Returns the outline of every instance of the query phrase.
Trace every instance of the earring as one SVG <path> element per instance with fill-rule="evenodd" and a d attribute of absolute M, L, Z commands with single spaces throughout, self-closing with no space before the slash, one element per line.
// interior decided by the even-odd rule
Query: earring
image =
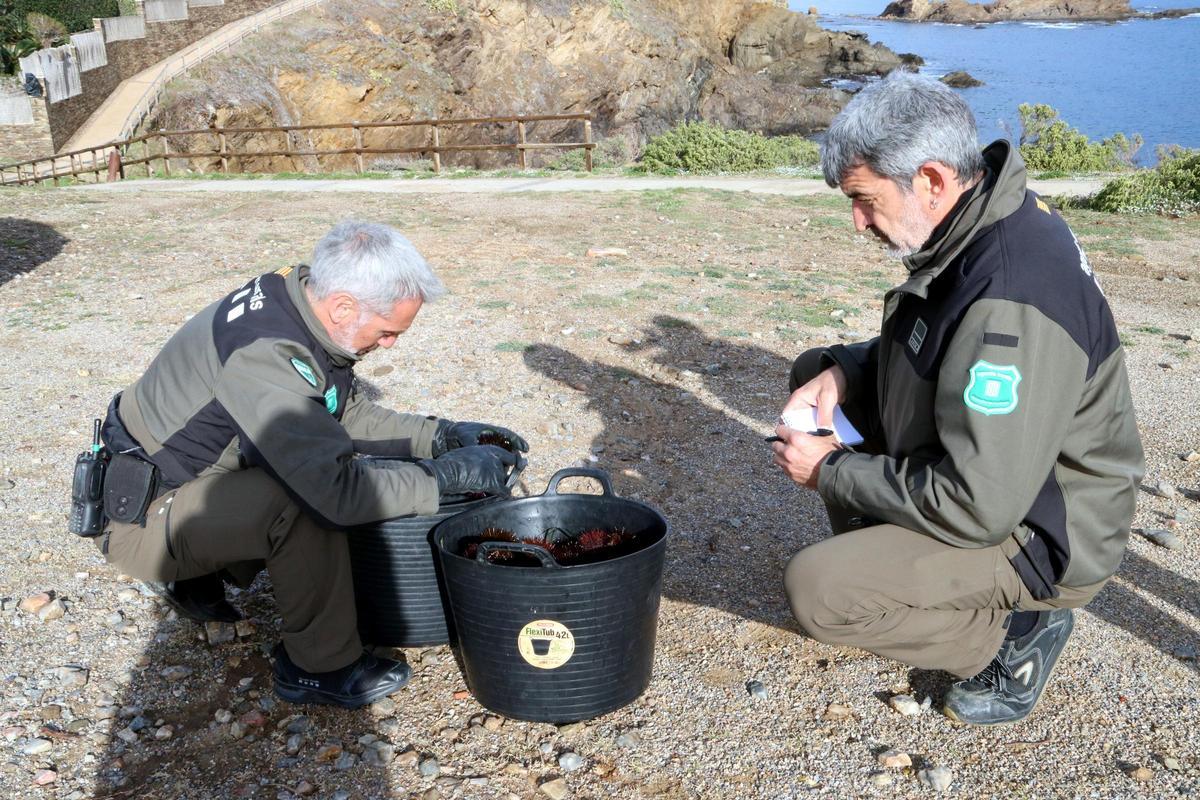
<path fill-rule="evenodd" d="M 935 209 L 938 207 L 938 203 L 936 199 L 934 199 L 930 201 L 930 207 L 931 209 Z"/>

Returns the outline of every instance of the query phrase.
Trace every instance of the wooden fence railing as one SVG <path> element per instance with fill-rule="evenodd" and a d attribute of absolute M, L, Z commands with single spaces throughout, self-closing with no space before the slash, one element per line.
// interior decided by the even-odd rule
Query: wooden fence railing
<path fill-rule="evenodd" d="M 96 182 L 121 179 L 131 167 L 144 167 L 147 177 L 154 174 L 153 164 L 160 161 L 164 175 L 171 175 L 171 161 L 199 159 L 219 160 L 221 172 L 228 173 L 231 160 L 289 157 L 313 157 L 354 156 L 354 168 L 359 174 L 367 170 L 364 156 L 391 155 L 421 155 L 431 158 L 434 172 L 441 172 L 443 154 L 479 151 L 514 152 L 518 169 L 527 169 L 529 151 L 583 149 L 585 170 L 593 170 L 592 118 L 590 113 L 551 115 L 520 115 L 456 119 L 428 119 L 407 121 L 363 122 L 247 128 L 210 128 L 190 130 L 160 130 L 106 145 L 0 166 L 0 185 L 18 185 L 90 176 Z M 442 132 L 460 126 L 515 125 L 515 141 L 456 144 L 442 142 Z M 581 121 L 582 128 L 580 141 L 552 142 L 529 142 L 527 127 L 532 122 Z M 425 143 L 403 146 L 365 146 L 364 133 L 374 129 L 426 128 Z M 298 146 L 293 140 L 296 133 L 345 131 L 345 141 L 339 146 Z M 282 145 L 274 149 L 238 149 L 229 139 L 241 134 L 260 135 L 282 134 Z M 178 146 L 181 139 L 187 143 L 185 147 Z"/>

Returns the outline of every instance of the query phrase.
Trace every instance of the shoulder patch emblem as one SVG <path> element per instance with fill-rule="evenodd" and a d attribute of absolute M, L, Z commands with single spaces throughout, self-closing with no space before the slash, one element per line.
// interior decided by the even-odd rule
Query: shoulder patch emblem
<path fill-rule="evenodd" d="M 275 274 L 286 278 L 295 268 L 291 266 L 285 266 L 275 271 Z"/>
<path fill-rule="evenodd" d="M 1047 214 L 1052 214 L 1050 207 L 1040 198 L 1035 198 L 1036 205 L 1041 211 Z"/>
<path fill-rule="evenodd" d="M 988 416 L 1009 414 L 1017 408 L 1018 402 L 1017 388 L 1022 379 L 1020 372 L 1015 365 L 997 365 L 980 359 L 970 369 L 970 380 L 963 394 L 964 404 L 970 409 Z"/>
<path fill-rule="evenodd" d="M 289 361 L 300 376 L 314 388 L 317 386 L 318 382 L 317 378 L 313 370 L 308 364 L 297 358 L 293 357 Z"/>
<path fill-rule="evenodd" d="M 918 356 L 928 331 L 927 325 L 922 319 L 918 318 L 913 328 L 910 336 L 908 340 L 908 346 L 916 356 Z"/>
<path fill-rule="evenodd" d="M 327 410 L 331 414 L 335 414 L 338 406 L 338 393 L 336 385 L 334 385 L 327 390 L 324 396 Z"/>

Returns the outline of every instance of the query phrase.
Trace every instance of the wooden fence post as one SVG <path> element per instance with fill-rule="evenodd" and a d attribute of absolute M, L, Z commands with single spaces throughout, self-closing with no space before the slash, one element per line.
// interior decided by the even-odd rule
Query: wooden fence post
<path fill-rule="evenodd" d="M 525 146 L 526 142 L 526 130 L 524 121 L 518 121 L 518 140 L 519 168 L 524 172 L 527 168 L 527 163 Z"/>
<path fill-rule="evenodd" d="M 227 142 L 226 135 L 223 128 L 217 128 L 219 145 L 220 148 L 222 172 L 227 175 L 229 171 L 228 165 L 227 151 Z"/>
<path fill-rule="evenodd" d="M 146 177 L 148 178 L 152 177 L 152 172 L 149 142 L 149 137 L 142 140 L 144 165 L 146 172 Z"/>
<path fill-rule="evenodd" d="M 363 139 L 361 129 L 355 121 L 353 129 L 355 144 L 357 172 L 361 175 L 364 171 L 364 165 L 362 153 L 363 143 Z"/>
<path fill-rule="evenodd" d="M 115 148 L 109 153 L 108 161 L 107 181 L 112 182 L 124 178 L 124 170 L 119 150 Z"/>
<path fill-rule="evenodd" d="M 170 171 L 169 156 L 170 158 L 169 142 L 164 129 L 160 129 L 159 134 L 163 144 L 163 151 L 164 171 L 166 176 L 170 178 Z"/>
<path fill-rule="evenodd" d="M 592 124 L 590 118 L 585 118 L 584 125 L 585 157 L 585 163 L 586 169 L 590 174 L 593 170 L 592 137 Z"/>
<path fill-rule="evenodd" d="M 432 135 L 433 159 L 433 167 L 435 173 L 440 173 L 441 164 L 440 153 L 440 136 L 438 127 L 436 123 L 431 125 Z"/>

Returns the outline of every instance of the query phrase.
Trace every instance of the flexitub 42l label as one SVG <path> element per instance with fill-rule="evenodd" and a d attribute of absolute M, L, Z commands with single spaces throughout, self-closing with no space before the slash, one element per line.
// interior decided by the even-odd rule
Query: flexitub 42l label
<path fill-rule="evenodd" d="M 568 628 L 557 621 L 549 620 L 535 620 L 524 625 L 518 635 L 518 650 L 523 659 L 532 666 L 542 669 L 555 669 L 568 662 L 572 656 L 575 648 L 574 636 Z"/>

